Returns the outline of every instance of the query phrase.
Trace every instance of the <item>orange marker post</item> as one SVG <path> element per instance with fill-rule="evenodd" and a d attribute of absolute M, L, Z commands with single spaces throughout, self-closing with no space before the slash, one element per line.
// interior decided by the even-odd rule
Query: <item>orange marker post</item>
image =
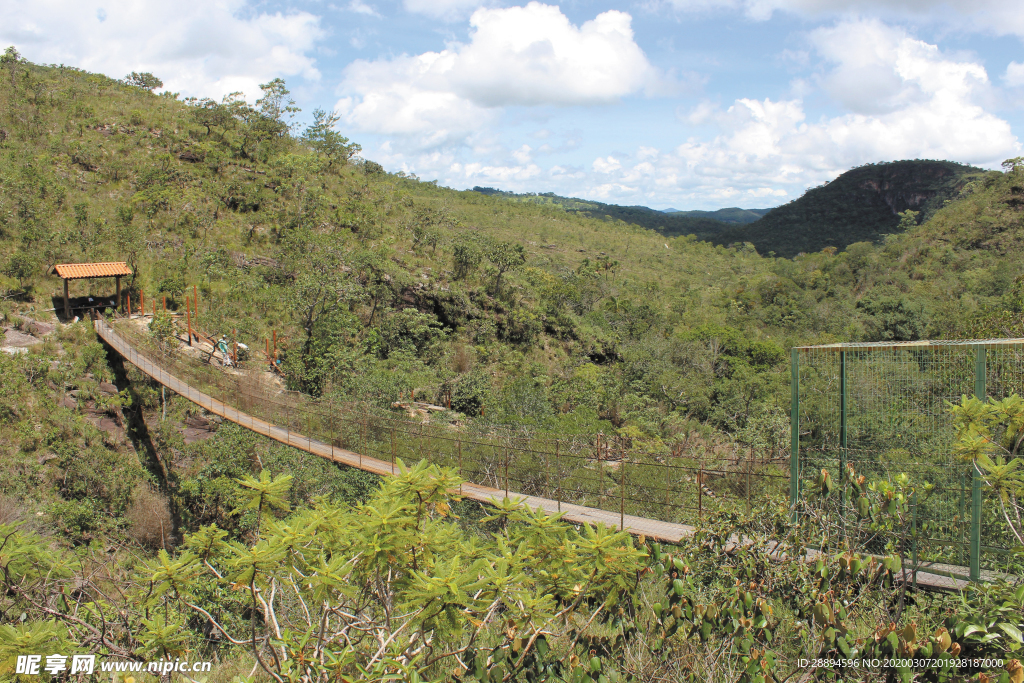
<path fill-rule="evenodd" d="M 131 319 L 131 304 L 130 293 L 126 294 L 127 308 L 128 319 Z"/>
<path fill-rule="evenodd" d="M 166 296 L 163 296 L 162 301 L 162 309 L 165 313 L 166 311 Z"/>
<path fill-rule="evenodd" d="M 186 316 L 188 332 L 188 340 L 189 346 L 192 346 L 193 341 L 192 332 L 191 321 L 191 317 L 189 307 L 189 301 L 187 297 L 185 298 L 186 310 Z"/>

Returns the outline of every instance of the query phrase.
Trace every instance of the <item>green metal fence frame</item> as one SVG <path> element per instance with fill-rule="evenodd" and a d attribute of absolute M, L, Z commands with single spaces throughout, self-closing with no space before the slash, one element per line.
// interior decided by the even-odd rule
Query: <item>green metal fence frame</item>
<path fill-rule="evenodd" d="M 950 341 L 943 340 L 910 342 L 849 343 L 799 347 L 792 347 L 791 354 L 791 447 L 789 493 L 794 522 L 797 522 L 797 504 L 801 496 L 800 431 L 801 423 L 800 351 L 832 351 L 839 354 L 840 380 L 838 464 L 841 472 L 845 472 L 848 456 L 847 427 L 847 414 L 849 401 L 847 375 L 847 350 L 876 349 L 880 350 L 964 347 L 972 347 L 974 351 L 974 396 L 984 401 L 987 396 L 988 350 L 992 347 L 1014 346 L 1024 348 L 1024 339 L 990 339 L 988 340 Z M 981 527 L 983 492 L 983 480 L 976 464 L 972 463 L 971 468 L 970 538 L 969 543 L 969 579 L 977 582 L 981 577 Z M 846 511 L 846 487 L 844 482 L 840 491 L 841 509 Z M 914 565 L 918 562 L 914 548 Z"/>

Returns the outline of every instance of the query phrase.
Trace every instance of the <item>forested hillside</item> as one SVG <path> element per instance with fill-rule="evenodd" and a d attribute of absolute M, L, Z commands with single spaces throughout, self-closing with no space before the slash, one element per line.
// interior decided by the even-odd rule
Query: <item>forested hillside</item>
<path fill-rule="evenodd" d="M 702 442 L 749 452 L 783 448 L 789 437 L 789 348 L 802 343 L 1023 335 L 1024 161 L 1009 160 L 1004 174 L 924 161 L 858 169 L 807 196 L 822 200 L 795 219 L 784 206 L 717 245 L 688 235 L 697 218 L 659 214 L 657 227 L 641 220 L 642 208 L 579 207 L 451 190 L 382 169 L 336 130 L 338 118 L 319 110 L 298 127 L 285 82 L 219 102 L 153 94 L 159 80 L 145 73 L 120 81 L 72 68 L 31 65 L 11 50 L 0 69 L 0 254 L 4 350 L 0 357 L 0 528 L 12 545 L 0 549 L 6 591 L 0 618 L 0 668 L 33 643 L 70 643 L 127 658 L 173 658 L 189 651 L 218 659 L 215 680 L 469 680 L 705 680 L 723 651 L 735 654 L 735 681 L 785 680 L 779 661 L 802 654 L 837 656 L 840 600 L 859 608 L 858 628 L 918 619 L 929 648 L 951 647 L 937 630 L 960 604 L 939 596 L 907 607 L 893 593 L 858 601 L 859 592 L 891 587 L 896 566 L 829 558 L 818 568 L 777 562 L 769 543 L 791 516 L 770 499 L 742 520 L 728 511 L 673 557 L 623 534 L 568 526 L 512 509 L 486 511 L 448 498 L 455 475 L 422 468 L 387 484 L 255 437 L 161 391 L 99 343 L 87 321 L 59 319 L 62 281 L 50 273 L 54 263 L 128 261 L 125 294 L 181 311 L 194 286 L 199 295 L 198 328 L 261 349 L 276 334 L 285 384 L 294 390 L 381 412 L 408 394 L 453 408 L 434 418 L 451 426 L 525 435 L 607 435 L 656 451 Z M 914 196 L 863 190 L 892 167 L 921 181 Z M 836 238 L 802 227 L 835 210 L 837 220 L 875 227 Z M 910 522 L 904 507 L 890 520 L 888 490 L 863 486 L 884 528 Z M 112 295 L 111 281 L 73 282 L 71 296 Z M 736 532 L 758 539 L 750 555 L 725 550 Z M 349 648 L 322 648 L 327 627 Z M 896 232 L 904 208 L 923 212 Z M 857 644 L 878 656 L 888 639 Z M 794 533 L 792 557 L 801 555 L 806 537 Z M 901 630 L 896 651 L 919 632 Z M 275 594 L 285 626 L 275 632 Z"/>
<path fill-rule="evenodd" d="M 706 234 L 707 238 L 716 243 L 750 242 L 763 254 L 774 253 L 789 258 L 801 252 L 815 252 L 827 247 L 844 249 L 851 244 L 864 241 L 879 242 L 887 235 L 902 232 L 931 218 L 946 202 L 959 197 L 965 186 L 980 179 L 985 174 L 982 169 L 946 161 L 910 160 L 865 165 L 844 173 L 831 182 L 809 190 L 800 198 L 771 210 L 761 219 L 747 225 Z"/>
<path fill-rule="evenodd" d="M 474 187 L 473 191 L 489 196 L 502 198 L 512 202 L 559 206 L 569 213 L 607 221 L 623 221 L 632 225 L 651 229 L 670 237 L 693 234 L 698 235 L 714 234 L 734 223 L 750 222 L 759 216 L 752 214 L 746 214 L 741 209 L 731 214 L 729 209 L 718 212 L 703 212 L 699 211 L 679 212 L 674 211 L 666 212 L 657 211 L 645 206 L 624 206 L 559 196 L 552 193 L 528 193 L 520 194 L 502 191 L 492 188 Z"/>

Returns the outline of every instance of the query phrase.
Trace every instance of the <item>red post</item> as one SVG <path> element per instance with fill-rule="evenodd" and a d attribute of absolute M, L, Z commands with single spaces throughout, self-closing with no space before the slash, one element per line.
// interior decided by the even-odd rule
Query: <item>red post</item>
<path fill-rule="evenodd" d="M 131 319 L 131 304 L 130 293 L 128 293 L 127 295 L 126 293 L 127 309 L 128 319 Z"/>
<path fill-rule="evenodd" d="M 163 296 L 162 301 L 162 309 L 165 313 L 166 311 L 166 296 Z"/>
<path fill-rule="evenodd" d="M 189 346 L 192 346 L 192 342 L 193 340 L 192 335 L 191 318 L 188 298 L 186 296 L 185 300 L 186 308 L 186 314 L 188 333 L 188 340 Z"/>
<path fill-rule="evenodd" d="M 273 359 L 271 359 L 276 361 L 277 353 L 277 338 L 276 329 L 272 331 L 273 339 Z"/>

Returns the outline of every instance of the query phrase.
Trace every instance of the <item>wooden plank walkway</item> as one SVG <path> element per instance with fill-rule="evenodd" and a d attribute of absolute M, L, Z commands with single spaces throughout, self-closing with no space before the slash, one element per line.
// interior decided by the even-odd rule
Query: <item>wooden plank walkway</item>
<path fill-rule="evenodd" d="M 94 323 L 97 334 L 126 360 L 164 386 L 208 411 L 252 431 L 287 445 L 341 464 L 384 476 L 392 476 L 395 472 L 392 463 L 334 446 L 249 415 L 202 392 L 167 372 L 117 334 L 103 318 L 97 318 Z M 673 544 L 694 534 L 696 527 L 629 515 L 510 492 L 508 497 L 520 500 L 532 509 L 539 508 L 552 515 L 559 514 L 568 521 L 619 528 L 637 536 Z M 942 589 L 957 589 L 965 587 L 968 568 L 960 566 L 930 563 L 917 571 L 917 585 L 924 587 Z M 462 485 L 460 493 L 463 497 L 485 503 L 500 501 L 506 494 L 501 490 L 468 482 Z M 989 580 L 996 578 L 996 573 L 983 572 L 983 578 Z M 808 549 L 806 558 L 813 559 L 820 553 Z"/>

